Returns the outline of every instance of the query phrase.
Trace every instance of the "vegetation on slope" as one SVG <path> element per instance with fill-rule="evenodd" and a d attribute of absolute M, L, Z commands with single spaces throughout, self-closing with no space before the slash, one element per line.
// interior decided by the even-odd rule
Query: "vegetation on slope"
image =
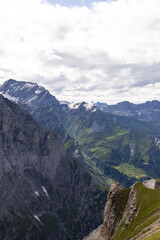
<path fill-rule="evenodd" d="M 107 113 L 106 114 L 110 116 L 110 118 L 115 120 L 119 125 L 128 129 L 129 129 L 140 132 L 146 133 L 152 135 L 154 135 L 160 137 L 160 123 L 158 122 L 149 121 L 151 122 L 143 121 L 141 121 L 131 117 L 121 116 L 117 116 Z"/>
<path fill-rule="evenodd" d="M 133 237 L 134 237 L 139 233 L 145 228 L 147 229 L 144 231 L 149 231 L 149 227 L 148 230 L 146 227 L 151 225 L 153 223 L 158 219 L 160 218 L 160 189 L 152 190 L 154 189 L 149 189 L 145 187 L 140 183 L 137 183 L 135 187 L 136 187 L 136 206 L 138 210 L 138 214 L 133 216 L 131 223 L 127 226 L 125 226 L 125 222 L 122 222 L 119 228 L 116 232 L 111 239 L 114 240 L 129 240 Z M 156 233 L 155 237 L 158 234 Z M 155 238 L 150 238 L 153 239 L 157 239 Z M 125 227 L 123 230 L 124 225 Z"/>
<path fill-rule="evenodd" d="M 144 170 L 143 170 L 140 168 L 138 168 L 130 164 L 126 163 L 120 163 L 120 165 L 114 167 L 121 172 L 122 172 L 128 176 L 129 177 L 136 177 L 137 179 L 145 177 L 147 177 L 147 175 Z"/>
<path fill-rule="evenodd" d="M 160 232 L 157 232 L 153 234 L 153 235 L 146 238 L 143 240 L 159 240 L 160 238 Z"/>
<path fill-rule="evenodd" d="M 155 147 L 150 136 L 142 133 L 138 133 L 123 129 L 117 128 L 117 133 L 116 131 L 109 135 L 104 131 L 102 132 L 92 132 L 88 129 L 84 129 L 80 131 L 77 138 L 82 150 L 83 154 L 89 157 L 96 167 L 100 169 L 106 176 L 117 181 L 126 186 L 130 185 L 137 180 L 145 179 L 150 173 L 150 169 L 148 166 L 150 163 L 150 155 L 152 151 Z M 149 172 L 148 174 L 145 172 Z"/>
<path fill-rule="evenodd" d="M 114 121 L 108 117 L 108 115 L 99 111 L 86 111 L 82 104 L 79 108 L 71 110 L 67 114 L 67 116 L 63 123 L 68 133 L 78 141 L 81 151 L 85 157 L 85 161 L 88 166 L 91 173 L 93 174 L 100 184 L 107 186 L 109 181 L 118 181 L 124 186 L 128 187 L 137 180 L 140 181 L 149 177 L 156 178 L 160 177 L 160 163 L 159 159 L 160 155 L 160 151 L 156 145 L 155 139 L 148 134 L 131 130 L 123 127 L 119 125 Z M 105 177 L 107 180 L 107 184 L 104 180 Z"/>

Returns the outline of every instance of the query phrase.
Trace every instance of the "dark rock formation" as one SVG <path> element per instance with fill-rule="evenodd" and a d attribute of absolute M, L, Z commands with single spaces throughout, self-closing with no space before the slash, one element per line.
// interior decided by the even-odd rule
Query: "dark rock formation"
<path fill-rule="evenodd" d="M 58 100 L 52 95 L 49 92 L 49 91 L 35 83 L 30 82 L 18 81 L 10 79 L 3 84 L 0 88 L 0 91 L 4 97 L 6 97 L 11 100 L 18 103 L 20 107 L 26 111 L 43 127 L 45 131 L 50 131 L 52 130 L 57 133 L 60 138 L 62 142 L 66 144 L 65 146 L 69 145 L 69 149 L 66 147 L 67 153 L 71 156 L 77 159 L 80 163 L 84 165 L 84 158 L 82 153 L 79 147 L 75 142 L 68 134 L 64 128 L 60 119 L 64 119 L 64 112 L 62 107 Z"/>
<path fill-rule="evenodd" d="M 0 212 L 0 239 L 6 240 L 11 239 L 27 240 L 31 239 L 40 240 L 40 239 L 47 240 L 55 239 L 60 240 L 73 240 L 81 238 L 100 223 L 106 194 L 101 192 L 90 175 L 84 171 L 83 167 L 75 160 L 67 156 L 64 148 L 58 136 L 53 132 L 46 133 L 40 125 L 29 115 L 24 111 L 20 109 L 18 105 L 0 96 L 0 203 L 1 207 Z"/>

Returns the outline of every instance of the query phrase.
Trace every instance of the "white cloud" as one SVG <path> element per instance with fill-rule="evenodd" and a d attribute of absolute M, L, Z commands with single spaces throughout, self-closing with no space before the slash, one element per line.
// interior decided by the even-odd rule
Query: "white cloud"
<path fill-rule="evenodd" d="M 35 0 L 0 0 L 0 81 L 1 83 L 9 78 L 14 78 L 18 80 L 28 80 L 36 82 L 43 85 L 49 89 L 55 94 L 57 98 L 68 100 L 88 100 L 114 102 L 122 100 L 142 101 L 150 99 L 160 99 L 159 94 L 156 88 L 160 83 L 160 75 L 159 71 L 160 61 L 160 17 L 159 13 L 160 5 L 160 0 L 123 0 L 93 3 L 91 8 L 84 7 L 63 7 L 59 5 L 51 5 L 47 1 Z"/>

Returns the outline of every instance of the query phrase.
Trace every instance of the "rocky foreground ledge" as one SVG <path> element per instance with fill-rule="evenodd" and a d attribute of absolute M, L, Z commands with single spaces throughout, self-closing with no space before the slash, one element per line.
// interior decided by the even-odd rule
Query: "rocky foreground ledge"
<path fill-rule="evenodd" d="M 151 236 L 155 239 L 160 239 L 160 180 L 153 179 L 143 182 L 145 183 L 136 183 L 128 189 L 124 188 L 118 183 L 111 186 L 108 194 L 107 201 L 104 211 L 103 224 L 101 225 L 82 240 L 85 240 L 139 240 L 143 239 L 148 240 L 151 238 L 147 238 Z"/>

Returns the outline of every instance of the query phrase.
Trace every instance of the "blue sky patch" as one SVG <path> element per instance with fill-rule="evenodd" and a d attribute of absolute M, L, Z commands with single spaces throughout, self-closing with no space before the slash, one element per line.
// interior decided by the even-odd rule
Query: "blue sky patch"
<path fill-rule="evenodd" d="M 50 2 L 52 4 L 58 4 L 64 6 L 89 6 L 94 2 L 108 2 L 105 0 L 95 0 L 97 1 L 89 0 L 68 0 L 70 1 L 64 0 L 48 0 L 48 2 Z"/>

